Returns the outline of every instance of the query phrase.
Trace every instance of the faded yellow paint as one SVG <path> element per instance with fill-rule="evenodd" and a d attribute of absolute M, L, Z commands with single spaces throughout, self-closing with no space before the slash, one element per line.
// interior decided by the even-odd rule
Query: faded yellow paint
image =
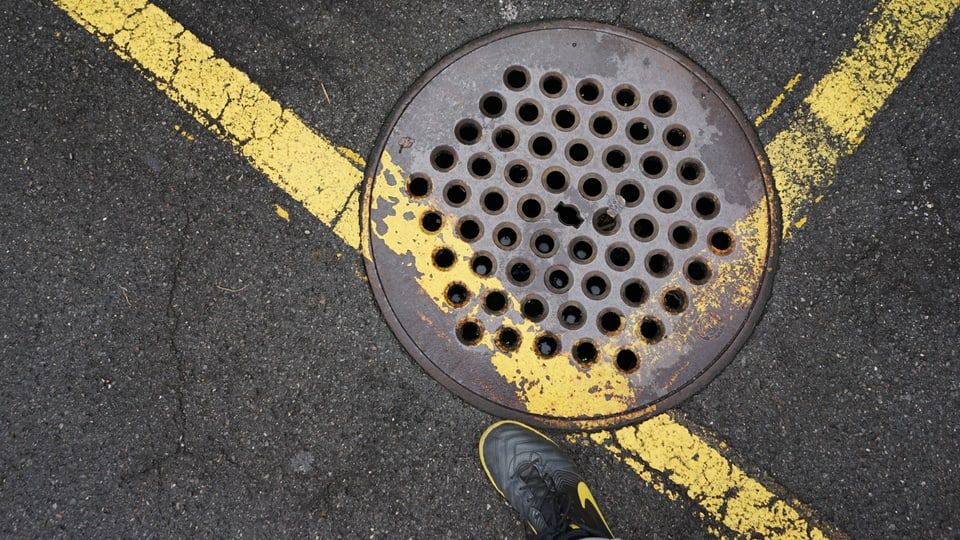
<path fill-rule="evenodd" d="M 802 75 L 801 73 L 797 73 L 784 87 L 784 91 L 774 98 L 763 114 L 756 118 L 754 125 L 759 126 L 762 122 L 771 116 L 782 103 L 787 95 L 792 91 L 794 87 L 799 81 Z"/>
<path fill-rule="evenodd" d="M 420 225 L 421 215 L 432 208 L 429 203 L 411 200 L 405 193 L 405 175 L 387 152 L 383 152 L 380 160 L 381 168 L 374 186 L 371 205 L 375 211 L 385 208 L 390 212 L 383 218 L 383 228 L 376 228 L 373 232 L 391 251 L 402 256 L 408 256 L 414 266 L 417 283 L 442 312 L 451 312 L 445 296 L 446 285 L 452 282 L 462 282 L 474 294 L 470 307 L 475 317 L 481 306 L 476 300 L 489 290 L 508 290 L 498 278 L 478 276 L 471 271 L 468 263 L 474 253 L 471 246 L 456 236 L 453 223 L 446 219 L 436 234 L 425 234 Z M 493 332 L 488 330 L 479 344 L 491 350 L 491 362 L 505 379 L 517 388 L 517 394 L 531 414 L 561 418 L 574 418 L 584 415 L 583 395 L 601 394 L 603 398 L 591 399 L 589 412 L 598 416 L 614 415 L 633 408 L 635 403 L 628 376 L 617 370 L 612 362 L 599 362 L 590 367 L 589 373 L 563 358 L 543 359 L 534 354 L 532 347 L 523 347 L 511 353 L 502 352 L 494 343 Z M 449 270 L 439 270 L 432 264 L 432 254 L 441 247 L 446 247 L 457 254 L 457 262 Z M 512 321 L 520 334 L 522 343 L 533 343 L 541 328 L 534 322 Z M 512 313 L 520 313 L 519 300 L 508 295 Z"/>
<path fill-rule="evenodd" d="M 311 129 L 295 114 L 270 97 L 245 74 L 214 54 L 213 50 L 150 2 L 120 0 L 93 2 L 82 0 L 53 0 L 56 4 L 123 58 L 130 62 L 170 98 L 218 137 L 228 142 L 255 167 L 337 233 L 346 243 L 355 248 L 359 246 L 359 204 L 356 190 L 362 179 L 360 170 L 363 160 L 353 152 L 336 148 L 328 139 Z"/>
<path fill-rule="evenodd" d="M 673 414 L 663 414 L 655 417 L 641 424 L 618 429 L 609 434 L 574 435 L 571 440 L 582 442 L 588 439 L 593 443 L 605 448 L 634 470 L 637 474 L 673 500 L 681 494 L 694 501 L 709 515 L 738 536 L 749 537 L 793 539 L 826 539 L 828 531 L 809 522 L 796 508 L 802 506 L 796 502 L 783 499 L 749 476 L 740 468 L 734 465 L 703 437 L 696 434 Z M 712 529 L 713 534 L 724 536 L 724 530 Z M 840 533 L 829 531 L 831 537 L 840 537 Z"/>
<path fill-rule="evenodd" d="M 960 5 L 960 0 L 887 0 L 880 3 L 853 40 L 854 46 L 839 56 L 829 71 L 813 88 L 803 101 L 804 106 L 795 112 L 788 128 L 781 132 L 766 147 L 782 202 L 785 237 L 789 237 L 803 217 L 801 213 L 814 197 L 821 198 L 814 191 L 830 185 L 835 177 L 837 164 L 840 158 L 853 152 L 862 141 L 873 118 L 891 94 L 912 69 L 932 39 L 939 34 Z"/>

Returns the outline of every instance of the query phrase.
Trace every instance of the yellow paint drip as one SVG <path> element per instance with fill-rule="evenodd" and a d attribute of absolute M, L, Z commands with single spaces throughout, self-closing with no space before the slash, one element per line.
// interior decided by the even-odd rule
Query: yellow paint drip
<path fill-rule="evenodd" d="M 502 376 L 517 389 L 517 395 L 531 414 L 562 418 L 574 418 L 589 414 L 603 416 L 621 413 L 634 407 L 635 401 L 628 376 L 622 373 L 610 362 L 596 363 L 587 370 L 579 368 L 564 356 L 542 359 L 533 352 L 532 344 L 541 330 L 535 323 L 513 320 L 525 346 L 512 353 L 503 352 L 495 346 L 492 329 L 487 329 L 480 344 L 491 350 L 491 362 Z M 449 313 L 452 309 L 444 298 L 448 283 L 461 282 L 474 294 L 471 307 L 475 316 L 480 310 L 479 298 L 488 290 L 507 290 L 501 281 L 493 277 L 480 278 L 469 269 L 468 262 L 474 253 L 471 246 L 457 237 L 448 213 L 440 230 L 434 234 L 425 234 L 420 225 L 421 216 L 432 208 L 429 202 L 412 201 L 405 193 L 405 174 L 385 151 L 381 156 L 381 169 L 376 180 L 372 203 L 373 210 L 387 209 L 389 213 L 383 218 L 383 228 L 373 225 L 373 233 L 394 253 L 408 257 L 415 269 L 417 283 L 442 312 Z M 448 270 L 439 270 L 432 263 L 433 252 L 441 247 L 446 247 L 457 253 L 457 263 Z M 520 312 L 519 301 L 511 296 L 511 313 Z"/>
<path fill-rule="evenodd" d="M 358 169 L 364 161 L 353 152 L 338 149 L 327 139 L 310 128 L 293 112 L 282 107 L 246 75 L 215 55 L 213 50 L 150 2 L 118 0 L 99 2 L 80 0 L 54 0 L 56 4 L 102 41 L 108 43 L 119 56 L 129 61 L 170 98 L 216 135 L 230 144 L 254 166 L 340 236 L 346 243 L 355 248 L 359 246 L 359 203 L 355 192 L 363 177 Z"/>
<path fill-rule="evenodd" d="M 797 73 L 784 87 L 784 91 L 777 96 L 768 107 L 763 114 L 760 115 L 755 121 L 755 126 L 759 126 L 764 121 L 772 115 L 777 108 L 781 105 L 785 98 L 793 89 L 800 79 L 802 75 L 801 73 Z"/>
<path fill-rule="evenodd" d="M 275 211 L 280 218 L 288 222 L 290 221 L 290 217 L 288 211 L 278 204 L 274 204 Z"/>

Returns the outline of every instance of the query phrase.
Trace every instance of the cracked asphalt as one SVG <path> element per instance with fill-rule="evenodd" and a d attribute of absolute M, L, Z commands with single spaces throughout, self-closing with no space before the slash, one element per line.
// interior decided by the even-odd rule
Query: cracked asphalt
<path fill-rule="evenodd" d="M 0 105 L 7 123 L 0 144 L 0 339 L 0 534 L 6 537 L 123 537 L 518 538 L 520 523 L 487 484 L 476 456 L 477 438 L 494 418 L 463 403 L 422 372 L 409 358 L 379 315 L 358 254 L 52 3 L 33 0 L 0 6 L 5 33 L 0 43 Z M 680 416 L 705 427 L 726 444 L 729 459 L 852 538 L 954 538 L 960 535 L 960 359 L 957 348 L 960 319 L 960 93 L 960 22 L 954 18 L 887 102 L 856 152 L 841 161 L 836 180 L 808 210 L 809 222 L 784 244 L 775 288 L 764 318 L 734 362 L 708 387 L 678 408 Z M 784 127 L 806 93 L 845 48 L 875 3 L 717 1 L 380 3 L 161 0 L 158 5 L 333 143 L 367 153 L 394 102 L 419 74 L 451 49 L 512 22 L 569 17 L 621 24 L 673 44 L 719 80 L 751 119 L 760 115 L 797 72 L 804 74 L 797 88 L 757 131 L 765 144 Z M 716 527 L 689 498 L 666 498 L 599 447 L 566 445 L 584 469 L 614 530 L 626 538 L 706 538 Z M 289 222 L 278 216 L 275 204 L 289 212 Z"/>

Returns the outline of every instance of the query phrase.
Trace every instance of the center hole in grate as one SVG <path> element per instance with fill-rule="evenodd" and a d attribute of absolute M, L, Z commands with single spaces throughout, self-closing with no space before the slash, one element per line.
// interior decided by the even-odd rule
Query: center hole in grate
<path fill-rule="evenodd" d="M 580 227 L 584 220 L 580 215 L 579 209 L 575 206 L 565 204 L 561 202 L 553 209 L 557 214 L 559 220 L 562 224 L 576 228 Z"/>

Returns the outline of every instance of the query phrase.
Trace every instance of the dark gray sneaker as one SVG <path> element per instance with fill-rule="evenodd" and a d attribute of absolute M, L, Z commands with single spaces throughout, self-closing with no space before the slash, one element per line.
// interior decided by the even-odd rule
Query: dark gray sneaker
<path fill-rule="evenodd" d="M 587 485 L 583 482 L 575 465 L 551 439 L 530 427 L 515 421 L 505 420 L 490 426 L 481 437 L 479 447 L 482 466 L 496 489 L 523 516 L 529 539 L 565 539 L 594 537 L 613 538 L 611 533 Z"/>

